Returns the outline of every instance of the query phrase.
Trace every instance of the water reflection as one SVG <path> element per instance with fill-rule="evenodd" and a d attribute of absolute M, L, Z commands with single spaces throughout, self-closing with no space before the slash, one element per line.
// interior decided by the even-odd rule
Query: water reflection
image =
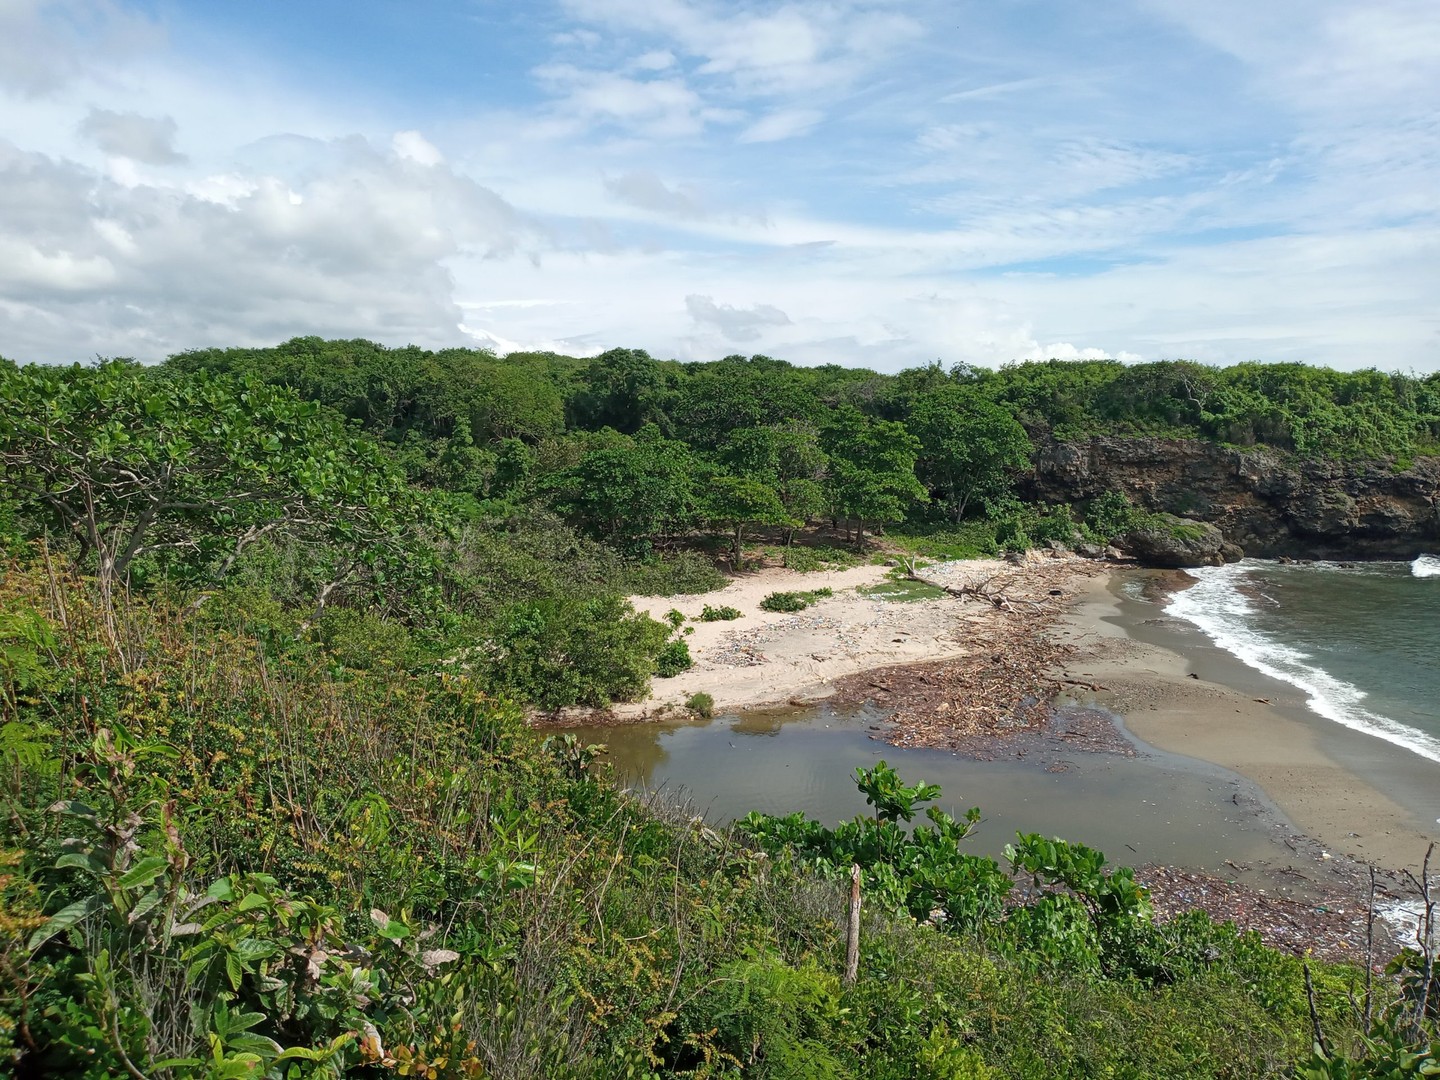
<path fill-rule="evenodd" d="M 1125 863 L 1170 863 L 1224 872 L 1226 860 L 1257 860 L 1274 857 L 1273 821 L 1242 810 L 1235 799 L 1248 803 L 1256 793 L 1245 781 L 1225 770 L 1163 755 L 1132 759 L 1081 752 L 1039 764 L 1024 760 L 976 761 L 941 751 L 894 748 L 875 738 L 879 723 L 876 713 L 819 708 L 758 711 L 687 724 L 649 724 L 575 730 L 581 740 L 605 743 L 619 779 L 632 787 L 663 790 L 686 799 L 713 821 L 729 821 L 754 809 L 772 814 L 798 810 L 829 824 L 867 811 L 853 780 L 854 769 L 885 757 L 909 781 L 923 780 L 942 785 L 941 807 L 956 815 L 977 804 L 985 814 L 972 850 L 997 856 L 1018 830 L 1088 842 Z"/>

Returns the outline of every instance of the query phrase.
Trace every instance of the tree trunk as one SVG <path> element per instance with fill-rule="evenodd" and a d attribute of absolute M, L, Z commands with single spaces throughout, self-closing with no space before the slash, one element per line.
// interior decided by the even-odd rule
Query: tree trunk
<path fill-rule="evenodd" d="M 743 524 L 737 523 L 734 533 L 734 564 L 737 572 L 743 569 L 743 549 L 742 538 Z"/>

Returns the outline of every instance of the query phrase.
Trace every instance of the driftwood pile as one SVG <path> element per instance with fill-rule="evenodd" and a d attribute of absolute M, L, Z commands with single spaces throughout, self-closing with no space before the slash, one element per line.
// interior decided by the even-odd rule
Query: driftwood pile
<path fill-rule="evenodd" d="M 1063 673 L 1066 660 L 1074 655 L 1075 649 L 1046 635 L 1073 598 L 1073 580 L 1086 564 L 1045 560 L 1022 570 L 997 572 L 985 578 L 955 583 L 912 570 L 909 578 L 934 585 L 967 604 L 983 605 L 956 635 L 970 650 L 963 656 L 938 662 L 895 666 L 851 675 L 837 681 L 836 702 L 843 705 L 869 704 L 887 711 L 893 726 L 885 730 L 884 740 L 896 746 L 938 748 L 974 753 L 979 742 L 1041 733 L 1050 721 L 1052 699 L 1071 682 Z"/>

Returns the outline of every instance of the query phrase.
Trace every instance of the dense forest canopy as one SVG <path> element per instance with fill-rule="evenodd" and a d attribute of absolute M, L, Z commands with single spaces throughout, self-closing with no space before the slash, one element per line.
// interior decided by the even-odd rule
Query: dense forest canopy
<path fill-rule="evenodd" d="M 1345 372 L 1299 364 L 1243 364 L 1221 368 L 1180 360 L 1129 365 L 1109 360 L 1022 362 L 994 370 L 934 365 L 887 376 L 861 367 L 798 367 L 766 356 L 730 356 L 714 362 L 684 364 L 653 359 L 639 349 L 614 349 L 588 360 L 547 353 L 512 353 L 500 358 L 484 350 L 388 348 L 369 342 L 299 338 L 270 349 L 199 350 L 179 354 L 162 364 L 161 371 L 248 374 L 326 404 L 391 443 L 448 437 L 463 418 L 478 446 L 514 437 L 530 442 L 607 428 L 632 436 L 648 423 L 702 451 L 714 451 L 732 431 L 794 421 L 817 424 L 840 406 L 851 405 L 869 417 L 907 423 L 943 403 L 967 414 L 998 404 L 1036 437 L 1074 438 L 1094 434 L 1154 434 L 1208 438 L 1241 446 L 1266 445 L 1308 456 L 1377 457 L 1414 455 L 1440 440 L 1440 373 L 1423 377 L 1373 369 Z"/>

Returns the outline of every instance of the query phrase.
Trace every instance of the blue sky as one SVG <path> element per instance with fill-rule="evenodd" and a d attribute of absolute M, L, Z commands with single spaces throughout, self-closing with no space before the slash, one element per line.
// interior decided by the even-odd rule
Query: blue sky
<path fill-rule="evenodd" d="M 192 346 L 271 343 L 296 334 L 591 353 L 620 344 L 690 360 L 761 351 L 802 363 L 862 364 L 891 370 L 934 360 L 992 365 L 1029 357 L 1286 361 L 1440 370 L 1440 5 L 1431 0 L 1119 0 L 1103 5 L 1045 0 L 800 0 L 746 3 L 679 0 L 180 2 L 0 0 L 0 356 L 47 362 L 116 354 L 152 359 Z"/>

